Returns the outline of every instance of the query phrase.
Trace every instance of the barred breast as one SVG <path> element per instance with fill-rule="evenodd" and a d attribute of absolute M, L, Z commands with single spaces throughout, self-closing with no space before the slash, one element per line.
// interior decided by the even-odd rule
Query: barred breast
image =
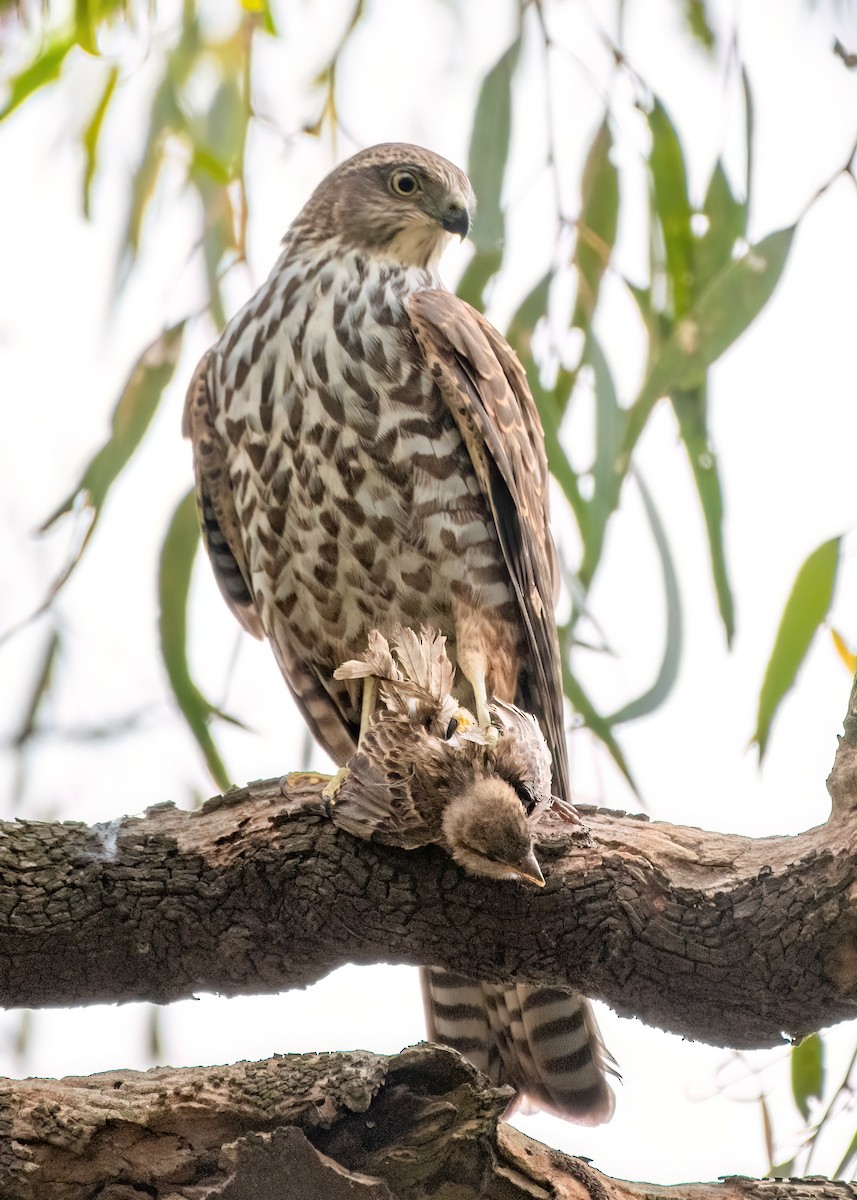
<path fill-rule="evenodd" d="M 228 326 L 212 357 L 210 383 L 217 404 L 215 425 L 225 446 L 254 597 L 268 638 L 308 665 L 319 667 L 347 720 L 359 719 L 356 683 L 332 681 L 333 668 L 362 648 L 372 627 L 389 634 L 397 621 L 411 627 L 429 622 L 450 635 L 454 655 L 453 595 L 494 611 L 508 641 L 516 641 L 516 611 L 495 528 L 459 432 L 420 355 L 403 306 L 410 291 L 438 284 L 427 270 L 394 267 L 355 253 L 291 258 L 286 250 L 267 283 Z"/>

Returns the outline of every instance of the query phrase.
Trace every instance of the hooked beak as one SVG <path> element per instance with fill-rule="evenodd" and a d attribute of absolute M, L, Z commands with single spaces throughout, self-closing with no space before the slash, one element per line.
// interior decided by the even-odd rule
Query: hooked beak
<path fill-rule="evenodd" d="M 533 851 L 531 849 L 529 852 L 514 869 L 515 877 L 524 882 L 530 883 L 540 888 L 545 886 L 545 880 L 543 876 L 538 862 Z"/>
<path fill-rule="evenodd" d="M 467 237 L 470 227 L 470 214 L 464 196 L 457 192 L 449 201 L 441 217 L 441 224 L 444 230 L 452 234 L 457 234 L 461 240 Z"/>

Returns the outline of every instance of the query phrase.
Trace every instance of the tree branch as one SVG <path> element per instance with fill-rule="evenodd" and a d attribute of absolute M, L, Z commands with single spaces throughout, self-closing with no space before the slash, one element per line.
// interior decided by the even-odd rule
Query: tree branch
<path fill-rule="evenodd" d="M 806 1200 L 855 1200 L 857 1186 L 818 1180 L 794 1181 L 729 1179 L 721 1183 L 661 1187 L 610 1180 L 584 1161 L 551 1150 L 499 1121 L 511 1095 L 508 1089 L 494 1089 L 454 1050 L 421 1045 L 388 1058 L 363 1052 L 290 1056 L 223 1067 L 110 1072 L 80 1079 L 7 1081 L 0 1089 L 0 1194 L 7 1200 L 81 1200 L 97 1195 L 103 1200 L 143 1200 L 156 1194 L 180 1200 L 259 1200 L 419 1200 L 444 1193 L 454 1180 L 457 1200 L 491 1196 L 514 1200 Z"/>
<path fill-rule="evenodd" d="M 857 757 L 852 710 L 829 783 L 835 810 L 828 824 L 795 837 L 755 839 L 709 833 L 603 811 L 585 812 L 589 835 L 548 820 L 539 852 L 548 884 L 541 892 L 466 877 L 440 850 L 406 852 L 362 842 L 337 829 L 321 812 L 317 785 L 273 780 L 234 790 L 190 813 L 162 804 L 137 817 L 95 826 L 18 821 L 0 826 L 0 1003 L 9 1006 L 45 1006 L 133 1000 L 171 1001 L 204 990 L 230 995 L 269 992 L 310 984 L 345 962 L 436 963 L 478 978 L 563 984 L 608 1001 L 617 1011 L 697 1040 L 743 1048 L 769 1046 L 857 1014 Z"/>

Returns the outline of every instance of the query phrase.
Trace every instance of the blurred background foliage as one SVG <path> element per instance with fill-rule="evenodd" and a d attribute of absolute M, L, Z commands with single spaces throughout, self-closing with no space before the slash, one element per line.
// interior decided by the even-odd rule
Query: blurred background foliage
<path fill-rule="evenodd" d="M 635 791 L 634 765 L 622 750 L 620 728 L 662 707 L 679 676 L 684 620 L 674 545 L 639 463 L 638 445 L 657 409 L 670 405 L 706 541 L 710 585 L 727 647 L 736 633 L 735 587 L 724 538 L 724 486 L 710 430 L 709 370 L 765 309 L 782 278 L 801 222 L 830 183 L 854 172 L 854 147 L 793 223 L 750 238 L 756 144 L 753 88 L 736 43 L 724 46 L 704 0 L 674 0 L 689 52 L 719 59 L 737 102 L 744 159 L 737 166 L 718 155 L 699 194 L 690 188 L 685 148 L 667 106 L 629 62 L 622 49 L 623 3 L 613 32 L 599 31 L 613 62 L 613 84 L 603 98 L 601 119 L 588 131 L 579 169 L 568 170 L 568 124 L 551 88 L 551 73 L 587 69 L 552 33 L 555 11 L 570 0 L 516 0 L 513 36 L 479 82 L 470 121 L 468 169 L 480 202 L 468 259 L 458 280 L 458 294 L 483 310 L 508 268 L 510 211 L 526 204 L 527 179 L 515 174 L 512 147 L 518 108 L 538 89 L 554 198 L 553 250 L 548 268 L 510 307 L 504 331 L 525 366 L 544 424 L 551 470 L 574 524 L 574 535 L 560 539 L 566 598 L 560 614 L 566 690 L 578 723 L 591 731 Z M 157 254 L 161 225 L 173 197 L 195 198 L 196 224 L 183 249 L 188 258 L 200 255 L 205 297 L 139 350 L 115 405 L 107 439 L 91 453 L 68 497 L 48 499 L 44 531 L 64 521 L 73 538 L 69 556 L 40 608 L 0 635 L 8 643 L 39 617 L 51 626 L 12 745 L 21 755 L 41 735 L 41 715 L 62 670 L 63 623 L 50 621 L 57 599 L 73 575 L 86 573 L 90 546 L 117 482 L 148 435 L 176 370 L 189 329 L 220 329 L 234 309 L 223 288 L 232 271 L 247 269 L 248 195 L 246 146 L 253 123 L 271 124 L 255 75 L 268 43 L 287 38 L 298 3 L 244 0 L 123 3 L 116 0 L 75 0 L 74 5 L 2 4 L 0 122 L 45 92 L 86 71 L 92 100 L 74 130 L 80 149 L 80 206 L 94 220 L 93 192 L 106 169 L 104 132 L 134 73 L 148 73 L 143 129 L 126 189 L 113 288 L 118 303 L 146 253 Z M 582 654 L 612 654 L 590 600 L 626 490 L 638 492 L 657 554 L 664 618 L 659 662 L 648 685 L 608 712 L 588 692 L 578 667 Z M 199 543 L 191 492 L 186 493 L 162 533 L 158 585 L 160 651 L 170 689 L 217 787 L 231 783 L 218 737 L 219 721 L 237 722 L 194 681 L 188 647 L 192 569 Z M 752 739 L 763 757 L 779 711 L 818 630 L 826 628 L 848 672 L 856 665 L 848 643 L 857 625 L 841 633 L 828 622 L 842 556 L 841 537 L 834 535 L 799 564 L 758 687 L 758 717 Z M 824 1125 L 853 1102 L 854 1063 L 826 1063 L 824 1038 L 813 1035 L 792 1051 L 792 1093 L 805 1131 L 784 1162 L 763 1094 L 760 1099 L 770 1168 L 782 1175 L 823 1168 L 844 1176 L 857 1160 L 857 1137 L 822 1164 L 813 1157 Z M 337 86 L 339 67 L 366 18 L 369 0 L 358 0 L 327 32 L 330 48 L 305 88 L 305 120 L 281 133 L 284 152 L 298 139 L 329 139 L 333 158 L 353 151 Z M 623 404 L 604 336 L 604 284 L 621 285 L 634 309 L 645 365 L 635 394 Z M 629 188 L 616 149 L 615 93 L 629 91 L 644 132 L 638 141 L 645 188 Z M 617 234 L 630 211 L 645 233 L 644 271 L 626 278 L 613 261 Z M 584 408 L 590 415 L 590 450 L 569 447 L 568 429 Z M 853 68 L 847 46 L 831 45 L 831 70 Z M 841 1079 L 828 1106 L 821 1108 L 827 1069 Z M 152 1021 L 152 1054 L 158 1054 L 157 1021 Z M 109 728 L 81 732 L 81 736 L 110 736 Z"/>

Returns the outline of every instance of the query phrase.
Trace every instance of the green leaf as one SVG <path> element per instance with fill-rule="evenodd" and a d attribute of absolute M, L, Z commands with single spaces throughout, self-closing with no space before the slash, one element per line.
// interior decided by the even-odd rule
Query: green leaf
<path fill-rule="evenodd" d="M 723 533 L 723 497 L 716 456 L 708 440 L 706 416 L 706 389 L 702 386 L 692 392 L 675 391 L 671 398 L 701 504 L 706 530 L 712 572 L 719 610 L 726 634 L 727 644 L 731 646 L 735 631 L 734 601 L 726 561 Z"/>
<path fill-rule="evenodd" d="M 531 344 L 533 334 L 538 323 L 547 313 L 550 286 L 553 278 L 553 272 L 549 270 L 538 280 L 525 297 L 512 317 L 506 333 L 507 340 L 513 348 L 525 369 L 532 387 L 534 377 L 537 373 L 537 368 L 532 355 Z"/>
<path fill-rule="evenodd" d="M 686 169 L 682 150 L 677 133 L 666 111 L 659 100 L 655 99 L 653 109 L 647 118 L 652 137 L 649 165 L 653 186 L 655 211 L 663 236 L 667 275 L 670 282 L 673 315 L 677 318 L 682 317 L 690 307 L 693 289 L 694 265 L 694 243 L 691 224 L 691 208 L 688 196 Z"/>
<path fill-rule="evenodd" d="M 723 268 L 701 294 L 690 312 L 678 322 L 663 346 L 637 399 L 629 411 L 622 451 L 629 456 L 657 400 L 674 390 L 693 391 L 705 382 L 708 367 L 747 329 L 769 300 L 782 274 L 792 242 L 795 226 L 771 234 L 750 249 L 744 256 Z"/>
<path fill-rule="evenodd" d="M 637 719 L 654 711 L 666 698 L 676 682 L 681 656 L 683 637 L 683 622 L 678 581 L 665 530 L 650 493 L 638 472 L 635 476 L 661 561 L 666 609 L 666 623 L 664 653 L 657 676 L 651 687 L 639 697 L 605 719 L 606 723 L 611 726 Z"/>
<path fill-rule="evenodd" d="M 512 98 L 511 94 L 512 82 L 520 50 L 520 38 L 514 41 L 484 78 L 477 102 L 471 135 L 468 159 L 469 176 L 477 197 L 478 211 L 471 236 L 479 252 L 502 252 L 504 226 L 501 199 L 511 134 Z"/>
<path fill-rule="evenodd" d="M 160 648 L 170 685 L 177 702 L 202 752 L 211 775 L 218 787 L 224 790 L 231 784 L 227 772 L 208 727 L 208 720 L 218 711 L 205 698 L 192 680 L 187 659 L 187 608 L 193 563 L 199 538 L 199 529 L 195 493 L 192 488 L 180 502 L 173 515 L 161 550 L 158 583 Z"/>
<path fill-rule="evenodd" d="M 810 1118 L 810 1099 L 820 1099 L 824 1082 L 823 1043 L 818 1033 L 812 1033 L 791 1049 L 791 1082 L 794 1101 L 804 1120 L 808 1122 Z"/>
<path fill-rule="evenodd" d="M 181 348 L 184 325 L 183 320 L 159 336 L 143 353 L 133 368 L 112 415 L 110 438 L 92 458 L 78 483 L 69 495 L 42 525 L 41 531 L 48 529 L 62 516 L 71 511 L 80 499 L 92 510 L 93 518 L 85 540 L 91 535 L 110 488 L 140 443 L 156 411 L 164 390 L 173 376 Z"/>
<path fill-rule="evenodd" d="M 605 116 L 591 146 L 583 169 L 581 191 L 581 210 L 577 225 L 577 236 L 573 262 L 577 272 L 577 291 L 571 325 L 588 332 L 597 303 L 601 281 L 611 256 L 617 231 L 619 199 L 618 171 L 609 158 L 613 143 L 608 122 Z"/>
<path fill-rule="evenodd" d="M 583 363 L 593 370 L 595 401 L 595 456 L 592 469 L 594 494 L 586 506 L 586 520 L 580 527 L 585 550 L 579 571 L 579 577 L 584 593 L 589 589 L 600 562 L 608 520 L 617 507 L 624 475 L 620 454 L 623 419 L 610 369 L 599 342 L 590 330 L 584 349 Z"/>
<path fill-rule="evenodd" d="M 470 261 L 462 276 L 456 289 L 458 296 L 480 311 L 484 308 L 483 296 L 487 285 L 500 268 L 502 257 L 502 250 L 477 252 Z"/>
<path fill-rule="evenodd" d="M 741 76 L 745 116 L 745 206 L 749 209 L 751 202 L 753 175 L 755 125 L 755 111 L 751 87 L 746 68 L 742 67 Z"/>
<path fill-rule="evenodd" d="M 53 629 L 44 650 L 29 699 L 26 704 L 25 711 L 17 730 L 9 739 L 10 744 L 20 751 L 33 736 L 36 730 L 36 723 L 39 713 L 51 687 L 61 644 L 59 630 Z"/>
<path fill-rule="evenodd" d="M 716 45 L 714 33 L 708 19 L 704 0 L 685 0 L 685 17 L 689 32 L 698 44 L 708 52 L 714 51 Z"/>
<path fill-rule="evenodd" d="M 91 119 L 83 132 L 82 143 L 85 154 L 85 164 L 83 182 L 83 212 L 88 220 L 91 216 L 91 190 L 97 166 L 97 150 L 104 119 L 119 77 L 118 67 L 113 67 L 109 72 L 104 89 Z"/>
<path fill-rule="evenodd" d="M 752 740 L 758 744 L 760 761 L 765 752 L 772 721 L 782 700 L 791 688 L 816 631 L 828 612 L 832 598 L 839 560 L 841 538 L 837 537 L 824 543 L 805 560 L 796 577 L 781 619 L 760 692 L 756 728 Z"/>
<path fill-rule="evenodd" d="M 269 0 L 241 0 L 242 8 L 247 12 L 260 18 L 261 26 L 267 34 L 277 37 L 277 30 Z"/>
<path fill-rule="evenodd" d="M 707 221 L 707 230 L 697 241 L 695 249 L 696 273 L 694 290 L 699 293 L 731 260 L 736 241 L 745 235 L 747 215 L 746 205 L 736 200 L 732 192 L 721 161 L 718 159 L 711 177 L 703 206 L 702 212 Z"/>
<path fill-rule="evenodd" d="M 563 681 L 565 693 L 571 702 L 573 707 L 582 717 L 586 725 L 604 745 L 639 800 L 640 794 L 623 753 L 608 723 L 597 712 L 568 665 L 568 655 L 564 646 L 563 651 Z M 569 629 L 566 627 L 560 631 L 562 641 L 568 642 L 568 638 L 561 635 Z"/>
<path fill-rule="evenodd" d="M 854 1164 L 857 1159 L 857 1132 L 855 1132 L 843 1157 L 832 1176 L 833 1179 L 845 1178 L 848 1173 L 852 1170 Z"/>
<path fill-rule="evenodd" d="M 45 85 L 59 78 L 66 55 L 77 42 L 72 34 L 64 34 L 53 39 L 42 49 L 32 63 L 7 83 L 8 93 L 6 101 L 0 110 L 0 122 L 23 103 L 29 96 Z"/>

